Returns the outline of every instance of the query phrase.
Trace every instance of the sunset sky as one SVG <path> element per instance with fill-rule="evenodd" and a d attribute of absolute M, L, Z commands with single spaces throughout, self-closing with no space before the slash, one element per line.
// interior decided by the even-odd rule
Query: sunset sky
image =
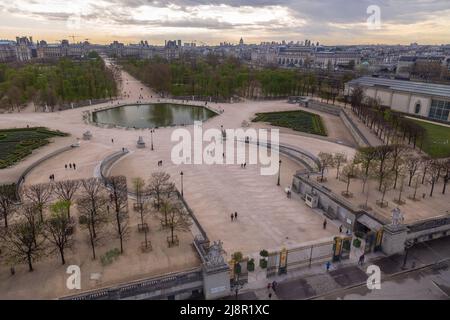
<path fill-rule="evenodd" d="M 423 44 L 450 44 L 450 0 L 192 0 L 79 0 L 69 1 L 47 0 L 0 0 L 0 39 L 15 39 L 15 36 L 33 36 L 34 40 L 44 39 L 51 42 L 63 39 L 73 40 L 69 35 L 77 35 L 76 41 L 88 40 L 97 43 L 106 43 L 117 40 L 127 43 L 145 40 L 152 44 L 163 44 L 165 39 L 180 39 L 185 42 L 192 42 L 214 44 L 225 41 L 236 43 L 242 36 L 246 43 L 258 43 L 262 41 L 298 40 L 311 39 L 328 45 L 345 44 L 408 44 L 412 42 Z M 369 16 L 366 9 L 372 5 L 377 5 L 381 10 L 381 28 L 377 30 L 369 29 L 367 23 Z"/>

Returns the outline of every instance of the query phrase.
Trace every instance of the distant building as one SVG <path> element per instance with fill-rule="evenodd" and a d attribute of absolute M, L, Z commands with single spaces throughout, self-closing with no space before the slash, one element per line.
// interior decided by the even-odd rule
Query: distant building
<path fill-rule="evenodd" d="M 346 84 L 346 94 L 350 95 L 353 89 L 358 86 L 364 89 L 365 95 L 379 100 L 383 106 L 388 107 L 395 111 L 441 121 L 450 122 L 450 85 L 446 85 L 398 80 L 370 77 L 362 77 L 351 81 Z"/>
<path fill-rule="evenodd" d="M 16 60 L 16 54 L 15 43 L 14 41 L 4 40 L 0 40 L 0 62 L 12 62 Z"/>

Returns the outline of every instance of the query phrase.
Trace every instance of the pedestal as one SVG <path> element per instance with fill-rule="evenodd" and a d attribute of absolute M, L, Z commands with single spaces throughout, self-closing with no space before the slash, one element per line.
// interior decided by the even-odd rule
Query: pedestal
<path fill-rule="evenodd" d="M 405 244 L 407 236 L 407 227 L 404 225 L 385 225 L 384 228 L 382 244 L 382 251 L 387 255 L 391 255 L 399 253 L 403 253 L 405 249 Z"/>

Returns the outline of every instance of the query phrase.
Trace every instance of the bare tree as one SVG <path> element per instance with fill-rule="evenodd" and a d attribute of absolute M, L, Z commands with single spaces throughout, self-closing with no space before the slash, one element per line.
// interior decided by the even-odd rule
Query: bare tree
<path fill-rule="evenodd" d="M 340 168 L 342 164 L 346 163 L 347 161 L 347 156 L 343 153 L 335 153 L 333 157 L 334 166 L 335 166 L 337 170 L 336 175 L 336 179 L 339 179 Z"/>
<path fill-rule="evenodd" d="M 67 215 L 70 220 L 70 207 L 73 201 L 74 197 L 75 194 L 80 185 L 80 181 L 78 180 L 66 180 L 64 181 L 60 181 L 55 183 L 54 187 L 54 191 L 57 195 L 60 200 L 64 200 L 68 202 L 69 204 L 68 208 L 67 209 Z"/>
<path fill-rule="evenodd" d="M 386 165 L 389 159 L 394 151 L 394 146 L 390 145 L 391 146 L 383 145 L 376 148 L 376 152 L 377 156 L 376 160 L 378 161 L 378 167 L 379 187 L 379 191 L 381 191 L 383 184 L 384 177 L 392 170 L 387 170 Z"/>
<path fill-rule="evenodd" d="M 394 180 L 394 175 L 392 171 L 388 171 L 385 175 L 383 180 L 382 181 L 382 197 L 380 201 L 379 200 L 379 205 L 382 207 L 386 206 L 385 205 L 384 199 L 385 199 L 386 192 L 392 189 Z"/>
<path fill-rule="evenodd" d="M 443 166 L 444 166 L 445 174 L 443 177 L 444 182 L 443 187 L 442 194 L 444 194 L 445 196 L 446 190 L 446 189 L 448 182 L 450 179 L 450 159 L 447 159 Z"/>
<path fill-rule="evenodd" d="M 433 195 L 435 185 L 439 178 L 441 170 L 441 164 L 436 160 L 432 161 L 431 161 L 429 166 L 428 173 L 428 178 L 429 182 L 431 185 L 430 195 L 428 196 L 432 197 Z"/>
<path fill-rule="evenodd" d="M 341 179 L 347 183 L 346 191 L 342 193 L 342 194 L 346 196 L 350 196 L 349 188 L 351 181 L 351 179 L 355 178 L 358 174 L 358 166 L 353 162 L 351 162 L 344 167 L 341 174 Z"/>
<path fill-rule="evenodd" d="M 87 208 L 87 213 L 91 216 L 89 220 L 92 224 L 91 225 L 94 239 L 97 237 L 96 229 L 97 221 L 96 217 L 102 209 L 106 205 L 106 201 L 102 193 L 103 189 L 103 184 L 101 180 L 97 178 L 89 178 L 81 181 L 81 191 L 83 202 L 86 200 L 90 202 Z"/>
<path fill-rule="evenodd" d="M 43 213 L 46 205 L 50 202 L 52 197 L 53 187 L 51 184 L 45 183 L 47 184 L 38 184 L 29 186 L 24 188 L 24 197 L 38 209 L 41 222 L 45 221 L 44 220 L 44 215 Z"/>
<path fill-rule="evenodd" d="M 408 186 L 411 186 L 413 178 L 417 173 L 420 167 L 422 159 L 420 157 L 410 153 L 406 155 L 406 166 L 409 176 Z"/>
<path fill-rule="evenodd" d="M 168 240 L 172 245 L 177 243 L 175 234 L 173 233 L 176 231 L 188 231 L 190 226 L 192 223 L 189 215 L 187 211 L 183 209 L 180 205 L 174 203 L 170 203 L 167 207 L 168 207 L 168 211 L 162 214 L 161 222 L 163 227 L 170 230 L 170 240 Z"/>
<path fill-rule="evenodd" d="M 3 218 L 5 228 L 8 228 L 8 218 L 13 214 L 16 209 L 15 200 L 16 202 L 15 185 L 16 184 L 9 184 L 7 185 L 0 185 L 0 218 Z"/>
<path fill-rule="evenodd" d="M 334 165 L 333 164 L 333 155 L 329 153 L 324 152 L 320 152 L 318 156 L 320 164 L 321 178 L 321 182 L 325 181 L 324 180 L 324 173 L 327 167 Z"/>
<path fill-rule="evenodd" d="M 129 230 L 128 229 L 129 216 L 128 215 L 128 197 L 127 182 L 126 177 L 122 176 L 115 176 L 107 179 L 110 190 L 110 198 L 112 205 L 112 211 L 114 215 L 115 219 L 115 224 L 117 235 L 120 241 L 120 250 L 122 254 L 124 252 L 123 247 L 123 241 L 125 240 Z"/>
<path fill-rule="evenodd" d="M 360 164 L 362 169 L 363 183 L 363 188 L 362 192 L 366 191 L 365 190 L 366 183 L 369 178 L 370 172 L 377 157 L 377 149 L 374 147 L 365 147 L 367 148 L 362 148 L 358 150 L 357 155 L 356 153 L 354 162 Z"/>
<path fill-rule="evenodd" d="M 147 190 L 152 196 L 156 198 L 156 206 L 158 210 L 160 210 L 162 197 L 165 196 L 169 197 L 171 193 L 175 190 L 175 186 L 170 180 L 170 175 L 164 172 L 156 172 L 151 175 Z"/>
<path fill-rule="evenodd" d="M 44 235 L 55 248 L 58 251 L 63 265 L 65 264 L 65 250 L 72 247 L 73 243 L 72 234 L 73 236 L 74 223 L 73 219 L 67 217 L 67 203 L 65 200 L 61 200 L 49 206 L 52 213 L 49 219 L 45 223 L 44 230 Z"/>
<path fill-rule="evenodd" d="M 18 221 L 2 234 L 0 236 L 6 248 L 6 253 L 7 259 L 12 261 L 14 263 L 27 263 L 30 272 L 33 271 L 33 263 L 39 260 L 42 256 L 44 252 L 44 237 L 42 237 L 42 226 L 38 220 L 39 219 L 22 218 Z"/>
<path fill-rule="evenodd" d="M 77 207 L 79 214 L 79 222 L 82 227 L 88 230 L 89 242 L 92 251 L 93 259 L 96 259 L 96 246 L 100 241 L 100 234 L 102 227 L 107 220 L 106 217 L 106 203 L 107 201 L 105 197 L 101 195 L 99 195 L 95 204 L 95 215 L 94 212 L 93 203 L 89 197 L 82 197 L 77 200 Z"/>

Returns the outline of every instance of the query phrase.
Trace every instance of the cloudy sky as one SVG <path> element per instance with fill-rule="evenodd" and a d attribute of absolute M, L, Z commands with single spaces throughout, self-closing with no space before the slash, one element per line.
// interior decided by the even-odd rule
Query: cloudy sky
<path fill-rule="evenodd" d="M 195 41 L 199 44 L 203 43 L 214 44 L 224 41 L 237 43 L 242 35 L 246 43 L 258 43 L 262 41 L 298 40 L 309 39 L 330 45 L 341 44 L 408 44 L 415 41 L 424 44 L 450 43 L 450 0 L 156 0 L 0 0 L 0 39 L 14 39 L 16 35 L 30 35 L 36 40 L 45 39 L 49 41 L 64 39 L 72 40 L 71 35 L 77 36 L 76 41 L 88 39 L 92 42 L 107 43 L 114 39 L 127 43 L 146 40 L 153 44 L 163 44 L 165 39 L 180 39 L 186 42 Z M 377 19 L 373 6 L 378 6 L 381 20 Z M 379 27 L 375 27 L 374 21 L 381 21 Z"/>

